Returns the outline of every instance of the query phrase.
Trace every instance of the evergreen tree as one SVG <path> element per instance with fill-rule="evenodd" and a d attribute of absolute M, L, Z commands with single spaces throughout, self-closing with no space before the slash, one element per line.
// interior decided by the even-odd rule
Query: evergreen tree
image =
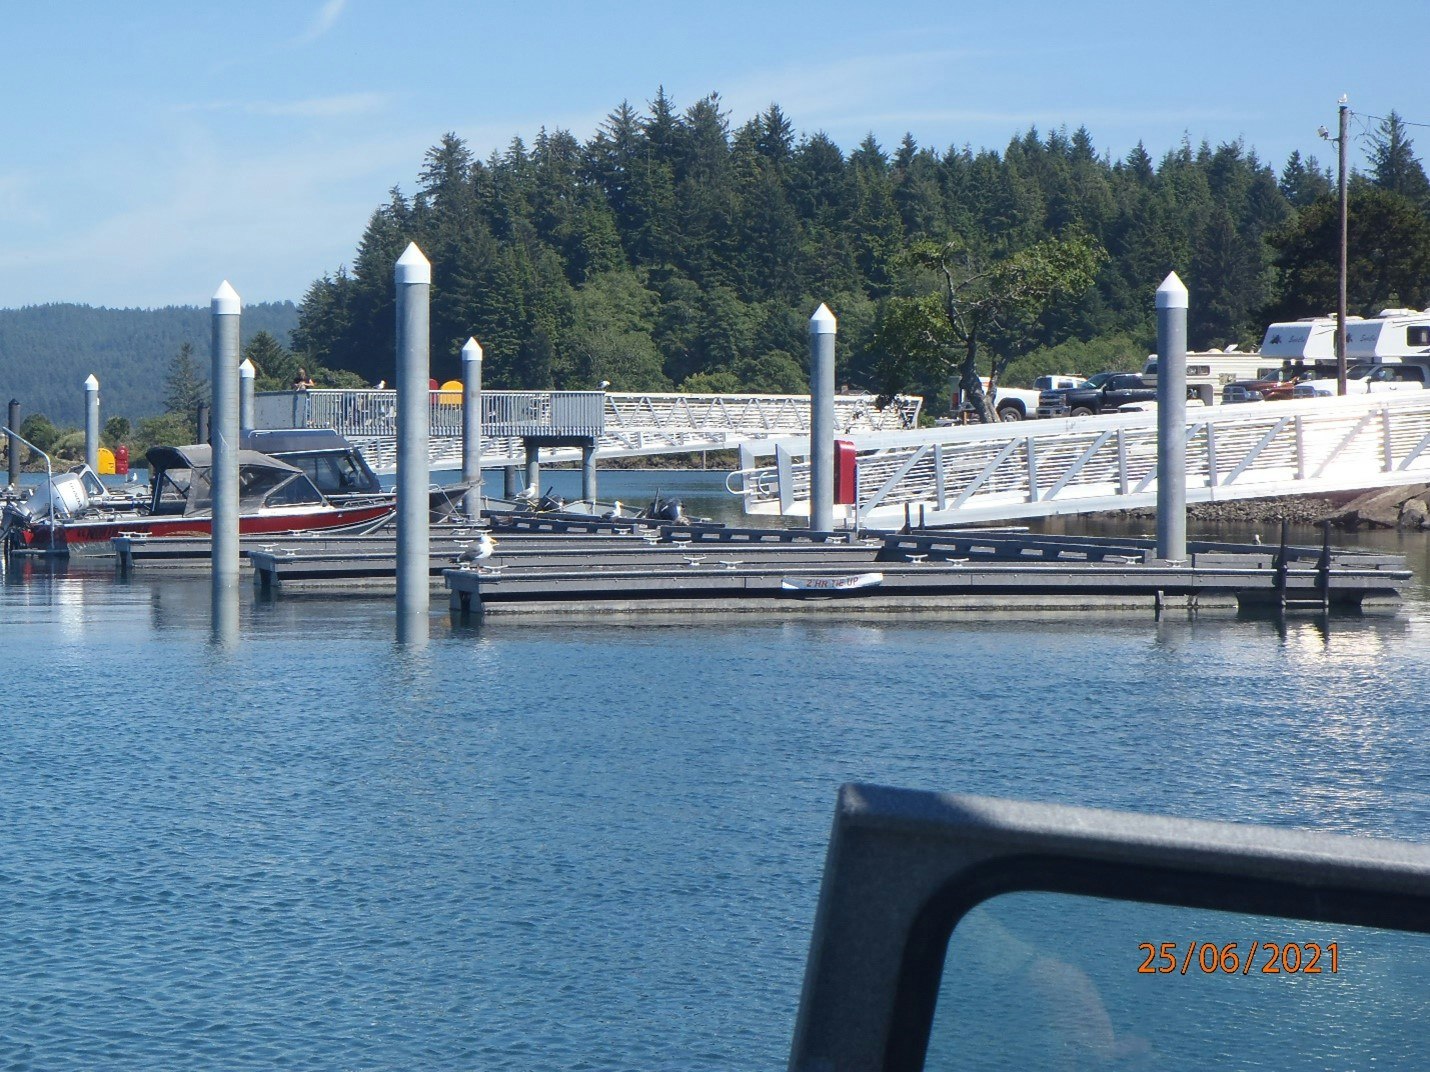
<path fill-rule="evenodd" d="M 1305 207 L 1322 197 L 1332 194 L 1333 184 L 1329 172 L 1322 171 L 1313 155 L 1303 160 L 1298 149 L 1292 152 L 1283 170 L 1279 184 L 1280 191 L 1291 205 L 1297 208 Z"/>
<path fill-rule="evenodd" d="M 202 401 L 207 401 L 210 395 L 208 383 L 193 352 L 193 346 L 185 341 L 171 360 L 165 383 L 164 403 L 166 412 L 191 417 L 196 414 L 198 404 Z"/>
<path fill-rule="evenodd" d="M 1372 182 L 1379 188 L 1400 196 L 1425 210 L 1430 210 L 1430 181 L 1413 150 L 1413 143 L 1408 135 L 1405 123 L 1396 111 L 1392 110 L 1387 118 L 1382 121 L 1373 139 L 1369 155 Z"/>
<path fill-rule="evenodd" d="M 301 366 L 316 382 L 318 367 L 314 364 L 304 364 L 299 358 L 282 346 L 276 338 L 267 332 L 258 332 L 242 350 L 243 358 L 251 362 L 255 369 L 255 389 L 261 391 L 287 391 L 291 389 L 297 371 Z"/>

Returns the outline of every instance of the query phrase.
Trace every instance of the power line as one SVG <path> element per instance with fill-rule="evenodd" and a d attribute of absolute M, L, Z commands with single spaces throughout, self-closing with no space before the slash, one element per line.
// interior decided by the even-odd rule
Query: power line
<path fill-rule="evenodd" d="M 1397 117 L 1400 124 L 1405 126 L 1430 129 L 1430 122 L 1413 122 Z M 1388 122 L 1390 118 L 1362 113 L 1352 112 L 1351 114 L 1360 118 Z"/>

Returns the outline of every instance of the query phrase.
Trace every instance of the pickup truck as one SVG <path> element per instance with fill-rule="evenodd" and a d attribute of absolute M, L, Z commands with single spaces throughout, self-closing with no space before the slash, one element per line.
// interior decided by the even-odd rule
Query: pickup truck
<path fill-rule="evenodd" d="M 998 419 L 1004 423 L 1031 419 L 1039 415 L 1040 398 L 1043 390 L 1072 388 L 1083 382 L 1079 377 L 1063 374 L 1049 374 L 1036 377 L 1032 390 L 1000 386 L 994 404 L 994 409 Z M 955 414 L 966 419 L 968 412 L 966 403 L 955 406 Z M 982 382 L 986 391 L 988 385 L 986 377 Z"/>
<path fill-rule="evenodd" d="M 1426 389 L 1426 370 L 1418 364 L 1387 363 L 1383 364 L 1359 364 L 1351 366 L 1347 373 L 1347 394 L 1376 394 L 1412 390 L 1417 391 Z M 1304 376 L 1295 385 L 1289 396 L 1294 398 L 1332 396 L 1338 393 L 1338 383 L 1334 371 L 1317 369 Z"/>
<path fill-rule="evenodd" d="M 1038 417 L 1082 416 L 1115 412 L 1124 404 L 1156 400 L 1156 388 L 1145 383 L 1140 374 L 1124 372 L 1104 372 L 1095 375 L 1076 388 L 1043 391 L 1039 397 Z"/>

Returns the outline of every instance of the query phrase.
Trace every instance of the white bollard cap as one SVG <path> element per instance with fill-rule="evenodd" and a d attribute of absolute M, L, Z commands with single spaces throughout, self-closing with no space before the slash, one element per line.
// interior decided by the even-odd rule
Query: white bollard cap
<path fill-rule="evenodd" d="M 1170 272 L 1156 292 L 1156 308 L 1161 309 L 1188 309 L 1188 290 L 1175 272 Z"/>
<path fill-rule="evenodd" d="M 837 321 L 835 316 L 823 302 L 811 317 L 809 323 L 810 333 L 819 335 L 828 334 L 835 334 L 837 329 Z"/>
<path fill-rule="evenodd" d="M 241 311 L 241 299 L 229 282 L 225 279 L 212 297 L 211 310 L 214 315 L 239 315 Z"/>
<path fill-rule="evenodd" d="M 431 265 L 418 246 L 412 241 L 396 263 L 395 277 L 397 284 L 431 284 Z"/>
<path fill-rule="evenodd" d="M 99 382 L 94 374 L 91 374 L 84 382 L 85 391 L 97 391 L 99 388 Z"/>
<path fill-rule="evenodd" d="M 480 363 L 483 359 L 483 349 L 474 337 L 470 337 L 461 349 L 461 357 L 464 362 L 473 361 Z"/>
<path fill-rule="evenodd" d="M 256 369 L 251 360 L 246 358 L 239 366 L 239 373 L 241 377 L 251 379 L 255 377 L 256 373 Z"/>

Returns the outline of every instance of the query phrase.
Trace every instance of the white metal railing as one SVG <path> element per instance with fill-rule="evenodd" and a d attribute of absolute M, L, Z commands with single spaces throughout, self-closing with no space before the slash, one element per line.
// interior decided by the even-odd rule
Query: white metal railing
<path fill-rule="evenodd" d="M 901 518 L 906 507 L 919 506 L 927 523 L 972 522 L 1143 507 L 1156 504 L 1157 415 L 1144 413 L 966 427 L 856 437 L 859 517 L 877 522 Z M 1365 489 L 1430 481 L 1430 391 L 1216 407 L 1189 412 L 1186 425 L 1188 502 L 1197 502 Z M 809 471 L 807 442 L 744 445 L 740 470 L 728 482 L 750 513 L 808 514 Z"/>
<path fill-rule="evenodd" d="M 809 396 L 747 395 L 689 395 L 670 393 L 532 392 L 483 391 L 483 459 L 485 465 L 519 464 L 524 458 L 523 436 L 591 436 L 601 456 L 612 457 L 732 448 L 751 441 L 809 434 Z M 387 474 L 395 470 L 396 392 L 391 390 L 321 390 L 263 393 L 256 397 L 255 422 L 258 427 L 334 427 L 362 450 L 373 470 Z M 898 396 L 881 410 L 872 395 L 837 395 L 835 402 L 836 429 L 842 436 L 915 428 L 923 400 L 916 396 Z M 430 461 L 434 468 L 457 468 L 461 458 L 461 393 L 433 391 L 430 415 Z M 561 461 L 574 452 L 555 447 L 546 456 Z"/>

